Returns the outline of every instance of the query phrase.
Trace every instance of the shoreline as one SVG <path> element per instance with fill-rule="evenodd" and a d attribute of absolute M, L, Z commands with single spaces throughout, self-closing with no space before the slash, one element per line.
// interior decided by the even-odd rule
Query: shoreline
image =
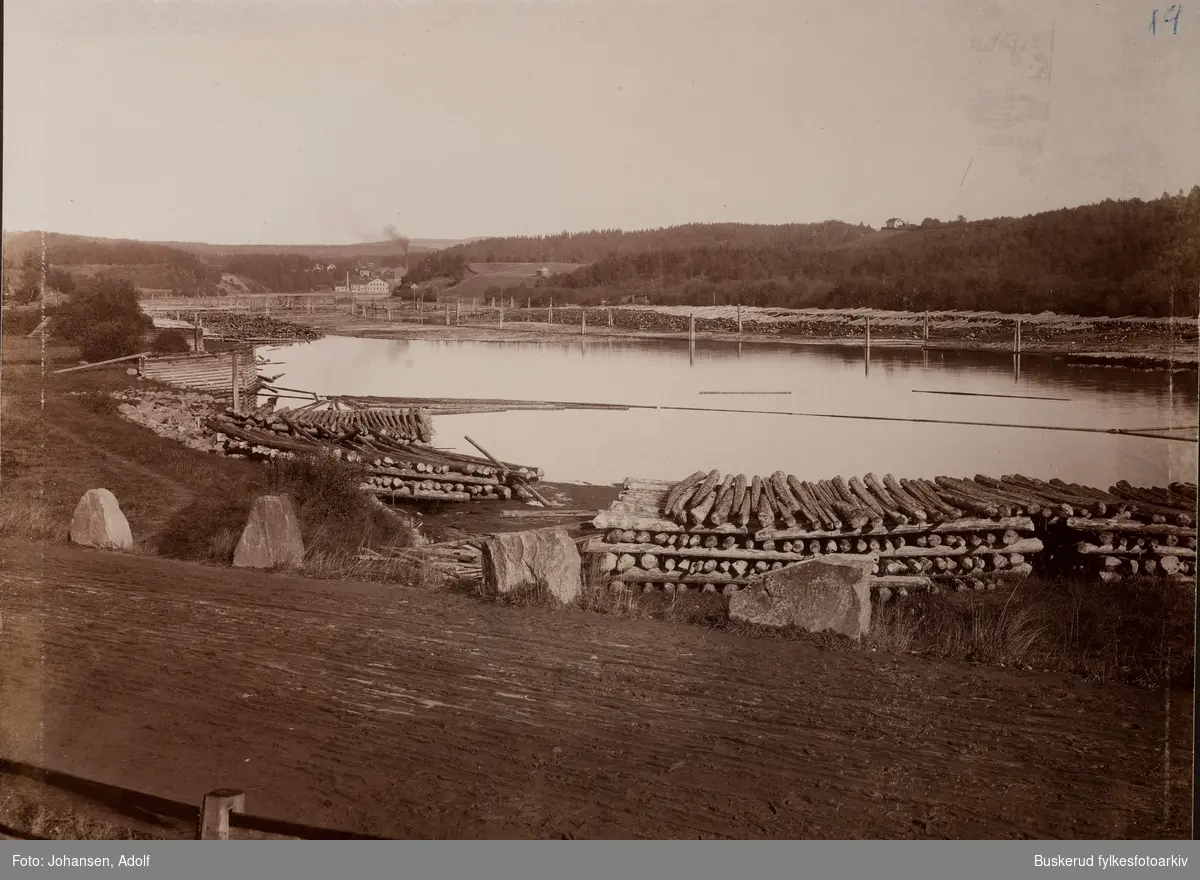
<path fill-rule="evenodd" d="M 575 326 L 519 321 L 501 327 L 481 324 L 446 325 L 364 318 L 343 313 L 316 314 L 289 315 L 289 319 L 332 336 L 379 339 L 440 340 L 470 342 L 607 341 L 689 341 L 688 332 L 588 326 L 586 335 Z M 1021 354 L 1062 359 L 1076 364 L 1192 372 L 1200 368 L 1200 348 L 1165 341 L 1160 334 L 1150 334 L 1118 346 L 1072 342 L 1023 344 Z M 768 344 L 862 350 L 863 338 L 802 336 L 783 333 L 745 333 L 696 330 L 695 341 L 755 345 Z M 933 339 L 926 343 L 920 338 L 872 338 L 871 348 L 921 351 L 1013 353 L 1011 342 L 965 339 Z"/>

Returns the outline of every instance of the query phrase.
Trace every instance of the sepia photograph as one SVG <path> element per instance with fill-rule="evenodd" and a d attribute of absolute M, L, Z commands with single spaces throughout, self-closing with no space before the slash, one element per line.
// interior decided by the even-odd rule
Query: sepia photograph
<path fill-rule="evenodd" d="M 277 841 L 1027 841 L 1005 877 L 1072 864 L 1117 876 L 1183 876 L 1193 832 L 1200 337 L 1200 7 L 1110 0 L 921 0 L 4 0 L 2 363 L 0 381 L 0 872 L 96 866 L 167 877 L 163 841 Z"/>

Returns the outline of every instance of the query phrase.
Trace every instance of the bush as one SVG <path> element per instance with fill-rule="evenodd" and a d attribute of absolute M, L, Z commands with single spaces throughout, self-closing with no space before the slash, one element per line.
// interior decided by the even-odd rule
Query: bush
<path fill-rule="evenodd" d="M 35 330 L 44 317 L 39 309 L 24 307 L 5 307 L 0 315 L 0 325 L 5 336 L 27 336 Z"/>
<path fill-rule="evenodd" d="M 72 341 L 78 345 L 81 358 L 89 362 L 96 362 L 135 354 L 142 350 L 144 335 L 144 329 L 139 325 L 117 320 L 97 321 L 82 329 Z"/>
<path fill-rule="evenodd" d="M 157 354 L 170 354 L 187 353 L 191 348 L 186 334 L 180 329 L 167 329 L 159 331 L 155 336 L 152 345 L 152 351 Z"/>
<path fill-rule="evenodd" d="M 98 275 L 81 284 L 57 313 L 56 329 L 66 340 L 79 346 L 81 357 L 92 362 L 133 354 L 141 350 L 145 333 L 153 327 L 152 321 L 141 311 L 136 290 L 127 280 Z"/>

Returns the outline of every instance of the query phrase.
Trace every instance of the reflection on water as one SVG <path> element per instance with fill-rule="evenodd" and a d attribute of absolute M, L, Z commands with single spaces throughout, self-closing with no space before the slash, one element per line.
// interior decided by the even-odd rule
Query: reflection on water
<path fill-rule="evenodd" d="M 551 480 L 615 483 L 627 476 L 678 478 L 703 467 L 765 474 L 780 468 L 804 479 L 870 472 L 917 476 L 1019 473 L 1106 485 L 1120 479 L 1149 484 L 1195 479 L 1197 444 L 1103 434 L 955 425 L 808 418 L 785 413 L 821 413 L 1108 429 L 1153 429 L 1197 423 L 1197 376 L 1085 366 L 1028 355 L 879 348 L 846 348 L 675 341 L 482 342 L 385 340 L 330 337 L 313 343 L 272 350 L 271 359 L 284 364 L 283 384 L 320 393 L 518 399 L 706 408 L 687 412 L 657 410 L 520 412 L 438 417 L 437 445 L 470 452 L 462 436 L 471 434 L 501 458 L 541 465 Z"/>

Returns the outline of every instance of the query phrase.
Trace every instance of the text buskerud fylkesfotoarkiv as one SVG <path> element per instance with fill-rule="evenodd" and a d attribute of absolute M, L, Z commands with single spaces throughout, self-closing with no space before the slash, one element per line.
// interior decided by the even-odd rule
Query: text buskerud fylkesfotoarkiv
<path fill-rule="evenodd" d="M 1098 867 L 1105 869 L 1120 867 L 1187 867 L 1188 857 L 1176 854 L 1168 856 L 1137 856 L 1093 855 L 1085 857 L 1047 856 L 1038 854 L 1034 858 L 1036 867 Z"/>

